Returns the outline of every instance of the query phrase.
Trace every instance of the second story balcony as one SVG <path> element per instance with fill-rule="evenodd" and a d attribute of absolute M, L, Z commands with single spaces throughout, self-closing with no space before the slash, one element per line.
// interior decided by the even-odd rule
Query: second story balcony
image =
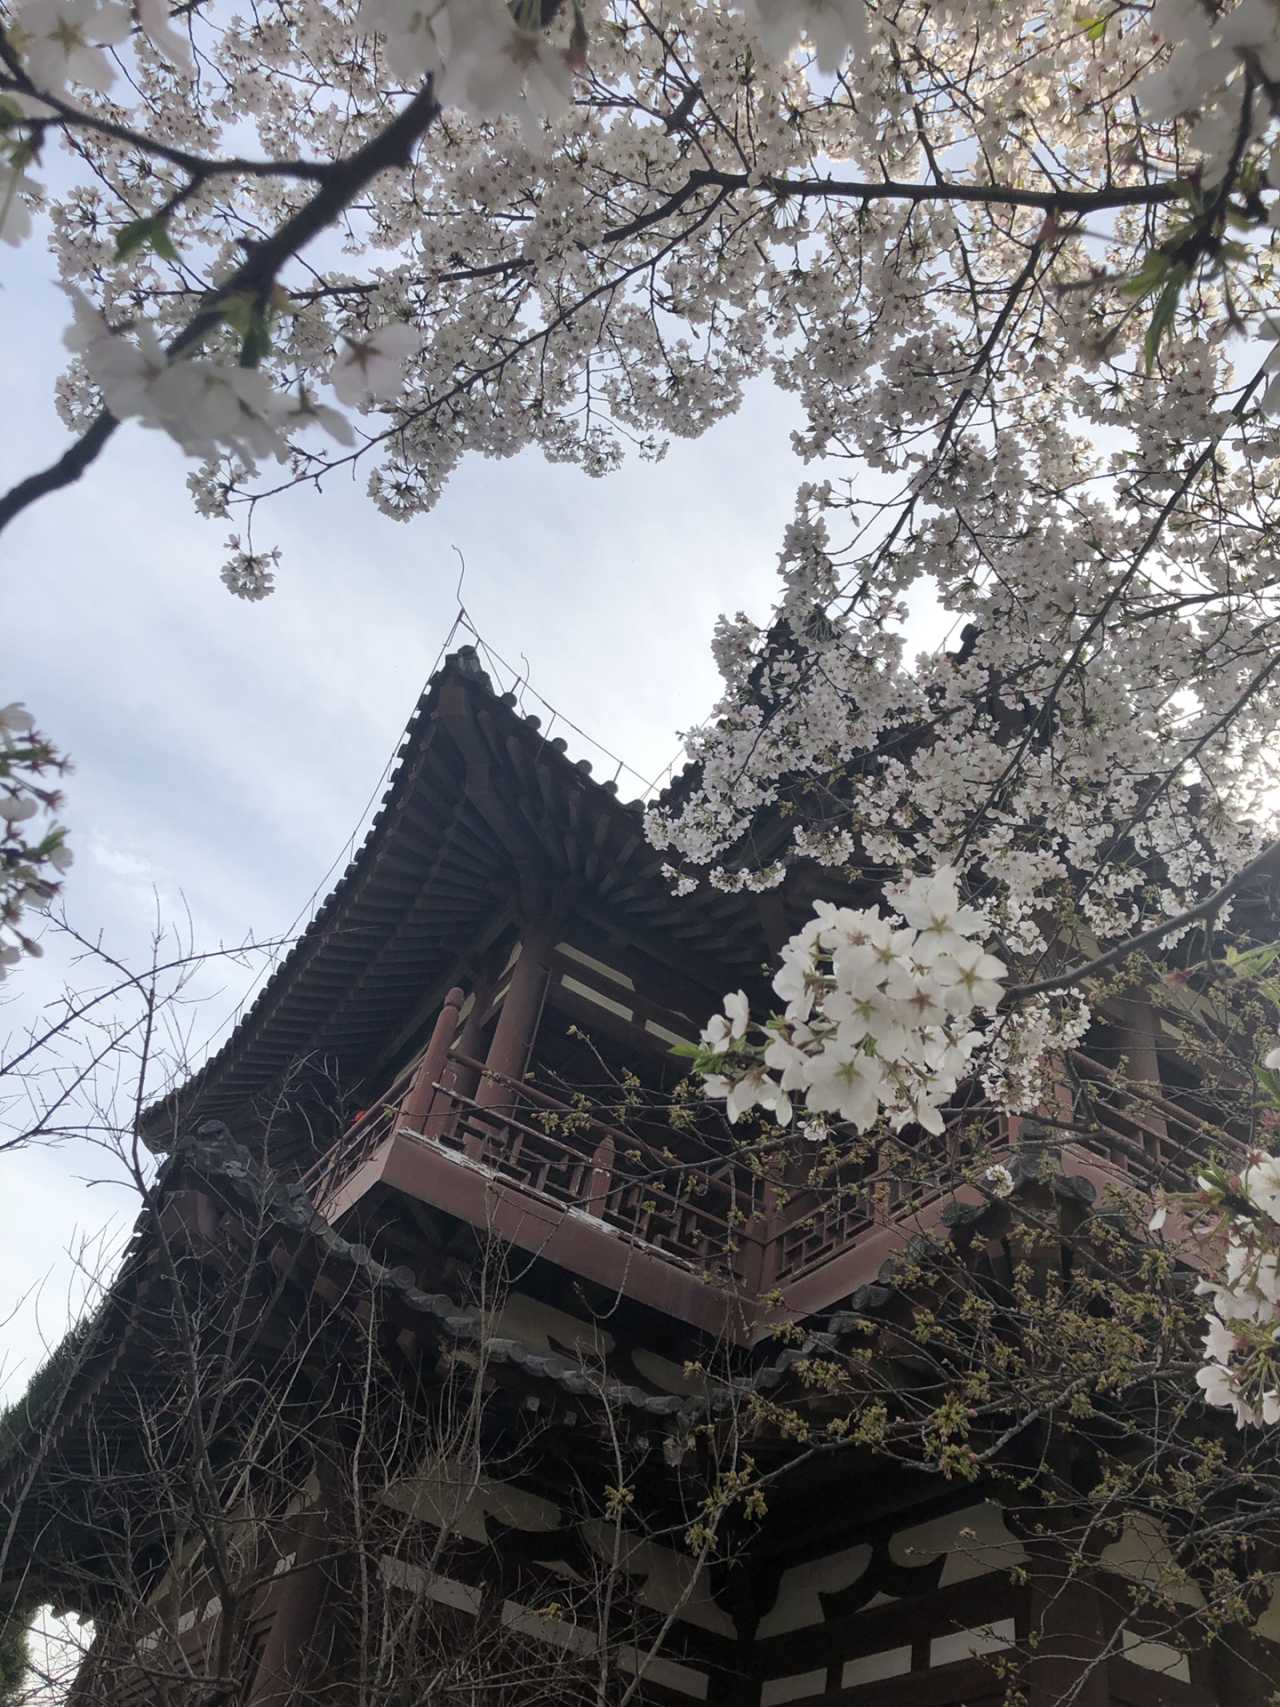
<path fill-rule="evenodd" d="M 584 1280 L 612 1289 L 691 1327 L 748 1344 L 783 1321 L 826 1309 L 876 1278 L 885 1262 L 914 1238 L 936 1228 L 950 1205 L 983 1202 L 982 1170 L 1038 1133 L 1059 1172 L 1096 1192 L 1182 1182 L 1207 1145 L 1196 1118 L 1159 1099 L 1139 1106 L 1107 1066 L 1078 1051 L 1065 1065 L 1057 1105 L 1039 1124 L 978 1114 L 958 1116 L 943 1134 L 852 1144 L 849 1160 L 823 1167 L 802 1139 L 763 1153 L 735 1137 L 715 1111 L 664 1128 L 641 1103 L 636 1116 L 614 1124 L 595 1100 L 502 1069 L 501 1026 L 485 1059 L 468 1051 L 463 992 L 455 988 L 444 1003 L 428 1046 L 313 1167 L 305 1180 L 317 1205 L 332 1223 L 356 1217 L 373 1192 L 403 1194 Z"/>

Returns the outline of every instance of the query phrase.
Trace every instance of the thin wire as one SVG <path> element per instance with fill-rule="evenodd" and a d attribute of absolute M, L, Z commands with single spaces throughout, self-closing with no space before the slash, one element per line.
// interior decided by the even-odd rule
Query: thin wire
<path fill-rule="evenodd" d="M 605 757 L 614 762 L 620 772 L 624 771 L 642 785 L 642 797 L 657 791 L 663 778 L 669 775 L 685 749 L 679 748 L 671 761 L 652 778 L 647 778 L 614 752 L 570 719 L 532 686 L 528 678 L 527 659 L 521 654 L 526 666 L 525 673 L 519 672 L 483 638 L 466 613 L 462 613 L 460 618 L 475 640 L 479 649 L 499 667 L 492 670 L 494 675 L 504 672 L 512 684 L 523 681 L 527 692 L 552 716 L 552 720 L 563 724 Z"/>

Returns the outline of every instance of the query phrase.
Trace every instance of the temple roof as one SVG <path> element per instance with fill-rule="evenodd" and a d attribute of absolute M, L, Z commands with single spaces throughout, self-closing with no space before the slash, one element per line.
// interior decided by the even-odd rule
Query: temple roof
<path fill-rule="evenodd" d="M 363 842 L 307 928 L 274 971 L 225 1043 L 187 1083 L 144 1113 L 141 1130 L 153 1147 L 163 1150 L 194 1118 L 233 1117 L 301 1058 L 324 1059 L 346 1084 L 379 1072 L 391 1040 L 441 996 L 488 923 L 521 893 L 549 894 L 632 944 L 657 946 L 708 991 L 708 1011 L 725 989 L 757 976 L 768 949 L 755 896 L 708 893 L 677 899 L 644 835 L 642 801 L 620 802 L 614 783 L 594 780 L 589 762 L 570 759 L 564 740 L 547 738 L 536 716 L 521 716 L 511 694 L 496 695 L 471 646 L 447 656 L 410 720 L 388 787 Z"/>

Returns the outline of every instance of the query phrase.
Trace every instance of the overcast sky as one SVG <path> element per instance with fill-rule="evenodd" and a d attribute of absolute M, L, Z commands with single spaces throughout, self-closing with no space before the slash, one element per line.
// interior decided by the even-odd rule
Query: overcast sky
<path fill-rule="evenodd" d="M 434 514 L 402 526 L 379 515 L 358 485 L 291 495 L 259 511 L 256 536 L 283 549 L 275 596 L 254 606 L 230 597 L 218 578 L 228 526 L 195 517 L 185 491 L 186 460 L 165 439 L 129 425 L 83 481 L 32 509 L 2 540 L 8 668 L 0 699 L 22 699 L 75 764 L 64 813 L 77 859 L 65 896 L 72 923 L 126 958 L 144 952 L 154 918 L 189 919 L 198 948 L 284 932 L 350 840 L 457 614 L 458 548 L 467 562 L 463 601 L 485 641 L 519 667 L 526 656 L 533 690 L 647 778 L 658 774 L 678 750 L 676 731 L 702 719 L 718 691 L 708 640 L 720 610 L 768 611 L 778 545 L 803 469 L 790 453 L 791 400 L 761 386 L 741 413 L 694 444 L 675 442 L 662 465 L 634 464 L 602 482 L 529 454 L 510 462 L 467 461 Z M 131 1217 L 134 1203 L 117 1187 L 84 1183 L 103 1169 L 93 1154 L 66 1149 L 0 1156 L 0 1298 L 24 1299 L 2 1334 L 9 1388 L 22 1386 L 45 1341 L 62 1333 L 75 1273 L 64 1254 L 82 1234 Z M 6 261 L 0 317 L 22 336 L 4 338 L 5 431 L 0 437 L 0 487 L 44 464 L 68 442 L 51 404 L 67 307 L 34 243 Z M 68 968 L 56 953 L 6 983 L 0 1037 L 39 1023 Z M 231 966 L 203 983 L 204 1006 L 183 1010 L 194 1038 L 212 1034 L 235 1008 L 249 974 Z M 605 762 L 569 730 L 570 752 Z M 38 1312 L 29 1290 L 45 1285 Z"/>

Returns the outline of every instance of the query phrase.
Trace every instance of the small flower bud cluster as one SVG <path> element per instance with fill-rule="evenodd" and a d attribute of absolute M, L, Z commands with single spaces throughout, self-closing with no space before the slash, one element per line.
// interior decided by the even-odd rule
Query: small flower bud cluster
<path fill-rule="evenodd" d="M 885 1119 L 895 1131 L 913 1123 L 937 1134 L 944 1128 L 943 1107 L 967 1072 L 983 1033 L 972 1024 L 976 1015 L 992 1013 L 1001 999 L 1006 966 L 982 947 L 991 927 L 983 911 L 961 903 L 955 872 L 943 868 L 931 876 L 914 877 L 891 893 L 894 913 L 817 903 L 814 918 L 785 946 L 773 987 L 786 1006 L 763 1024 L 752 1024 L 746 995 L 737 991 L 704 1030 L 698 1064 L 710 1097 L 724 1099 L 730 1121 L 759 1106 L 785 1126 L 797 1098 L 810 1116 L 830 1116 L 864 1131 Z M 820 1119 L 805 1129 L 826 1133 Z"/>

